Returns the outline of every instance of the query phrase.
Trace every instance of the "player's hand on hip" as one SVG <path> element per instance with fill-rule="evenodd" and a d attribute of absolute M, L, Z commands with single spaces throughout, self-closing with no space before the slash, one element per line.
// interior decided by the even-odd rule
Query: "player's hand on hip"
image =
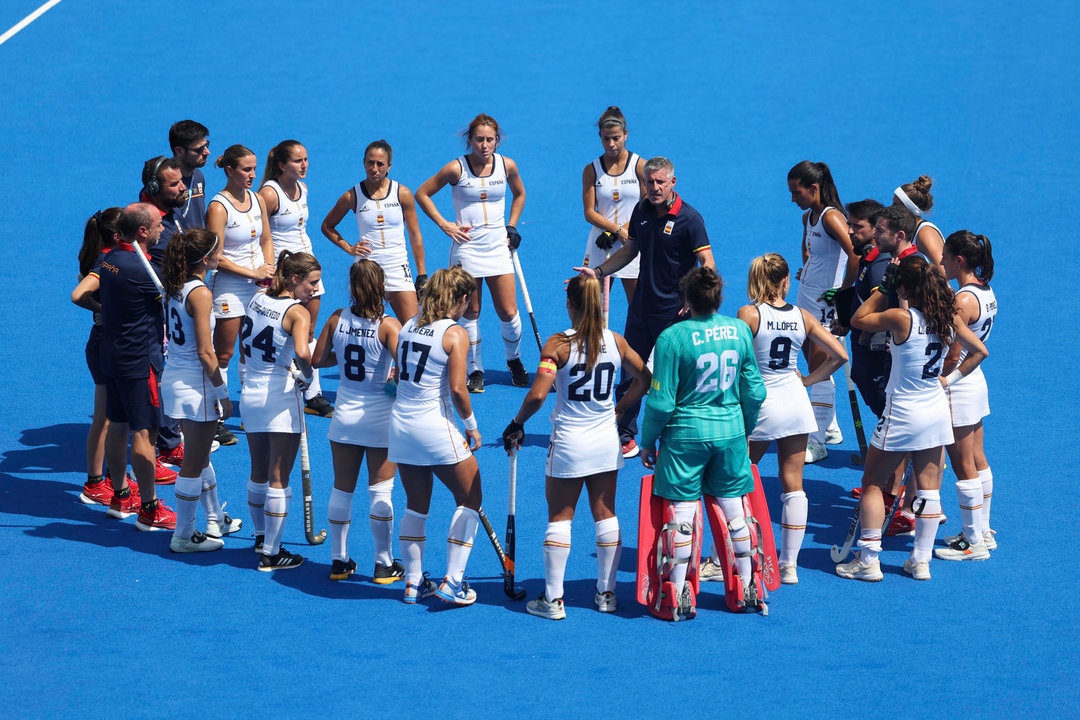
<path fill-rule="evenodd" d="M 439 228 L 457 244 L 468 243 L 470 239 L 468 234 L 471 228 L 470 226 L 464 226 L 457 223 L 446 223 Z"/>
<path fill-rule="evenodd" d="M 641 458 L 643 466 L 649 469 L 653 469 L 655 467 L 657 456 L 657 449 L 654 447 L 646 448 L 642 448 Z"/>
<path fill-rule="evenodd" d="M 364 240 L 360 240 L 355 244 L 350 247 L 348 253 L 353 256 L 358 257 L 365 257 L 371 253 L 371 246 L 369 242 Z"/>

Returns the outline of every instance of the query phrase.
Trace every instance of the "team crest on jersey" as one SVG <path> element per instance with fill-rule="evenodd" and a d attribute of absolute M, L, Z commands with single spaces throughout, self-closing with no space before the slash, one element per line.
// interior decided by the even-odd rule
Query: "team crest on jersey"
<path fill-rule="evenodd" d="M 618 189 L 617 188 L 613 190 L 613 199 L 616 203 L 620 201 L 620 194 Z"/>
<path fill-rule="evenodd" d="M 666 222 L 663 232 L 666 236 L 667 235 L 671 236 L 674 225 L 674 220 L 670 220 Z"/>
<path fill-rule="evenodd" d="M 485 190 L 481 190 L 480 195 L 480 200 L 485 201 L 487 200 L 487 191 Z"/>
<path fill-rule="evenodd" d="M 253 225 L 251 232 L 251 239 L 255 239 L 257 235 L 256 230 Z"/>
<path fill-rule="evenodd" d="M 222 305 L 222 312 L 224 313 L 228 313 L 229 311 L 229 306 L 227 302 L 223 302 Z"/>
<path fill-rule="evenodd" d="M 383 213 L 380 212 L 377 216 L 377 223 L 380 224 L 384 223 L 384 217 Z"/>

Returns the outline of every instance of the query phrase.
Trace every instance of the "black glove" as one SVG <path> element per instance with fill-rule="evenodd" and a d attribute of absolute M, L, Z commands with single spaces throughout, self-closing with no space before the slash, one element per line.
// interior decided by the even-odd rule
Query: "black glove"
<path fill-rule="evenodd" d="M 595 243 L 598 248 L 606 251 L 611 249 L 617 240 L 617 234 L 609 231 L 605 231 L 596 238 Z"/>
<path fill-rule="evenodd" d="M 511 249 L 516 251 L 521 243 L 521 237 L 515 226 L 511 225 L 506 226 L 508 244 Z"/>
<path fill-rule="evenodd" d="M 887 294 L 891 293 L 896 290 L 900 283 L 900 272 L 898 263 L 890 263 L 887 267 L 879 283 L 879 288 L 882 293 Z"/>
<path fill-rule="evenodd" d="M 524 438 L 524 425 L 512 420 L 504 430 L 502 434 L 504 449 L 509 452 L 513 448 Z"/>
<path fill-rule="evenodd" d="M 414 283 L 416 293 L 419 299 L 422 295 L 425 287 L 428 281 L 428 274 L 420 274 L 416 279 Z"/>
<path fill-rule="evenodd" d="M 868 243 L 861 246 L 855 247 L 854 252 L 861 258 L 863 258 L 876 246 L 872 243 Z"/>

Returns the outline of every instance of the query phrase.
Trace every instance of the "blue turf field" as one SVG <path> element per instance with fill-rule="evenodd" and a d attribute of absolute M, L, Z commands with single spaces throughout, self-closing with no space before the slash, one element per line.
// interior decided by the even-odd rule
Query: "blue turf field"
<path fill-rule="evenodd" d="M 624 716 L 743 713 L 741 703 L 785 717 L 909 714 L 928 707 L 941 716 L 1074 715 L 1078 697 L 1075 547 L 1076 388 L 1067 378 L 1080 349 L 1065 299 L 1075 283 L 1074 192 L 1078 182 L 1076 12 L 1070 3 L 897 3 L 873 9 L 862 3 L 682 4 L 555 3 L 464 8 L 452 4 L 226 3 L 95 2 L 66 0 L 0 48 L 0 119 L 7 155 L 0 196 L 2 335 L 8 342 L 0 440 L 0 658 L 4 709 L 34 717 L 223 715 L 228 717 L 417 714 Z M 798 260 L 799 214 L 786 193 L 785 172 L 802 158 L 829 162 L 845 202 L 870 196 L 885 200 L 896 186 L 926 172 L 934 177 L 935 221 L 947 233 L 966 226 L 994 240 L 1000 313 L 985 366 L 993 397 L 986 446 L 996 479 L 994 521 L 1000 547 L 989 563 L 932 563 L 933 582 L 915 583 L 899 572 L 908 540 L 885 542 L 886 581 L 872 586 L 835 578 L 827 550 L 846 530 L 859 473 L 845 460 L 856 447 L 846 403 L 838 404 L 846 445 L 805 474 L 811 513 L 799 584 L 774 593 L 769 618 L 731 616 L 718 595 L 705 595 L 697 621 L 673 626 L 648 618 L 632 600 L 637 486 L 643 469 L 633 460 L 620 477 L 619 508 L 624 541 L 617 617 L 592 610 L 593 529 L 584 503 L 575 522 L 564 623 L 540 621 L 503 596 L 494 554 L 480 536 L 469 567 L 481 599 L 474 608 L 444 611 L 400 604 L 400 587 L 328 582 L 329 544 L 305 551 L 298 502 L 284 537 L 312 561 L 295 572 L 259 575 L 246 538 L 228 540 L 225 551 L 196 558 L 170 556 L 167 533 L 144 534 L 78 502 L 92 387 L 82 357 L 90 317 L 69 303 L 82 224 L 93 210 L 134 200 L 143 160 L 165 151 L 169 124 L 189 116 L 210 127 L 213 156 L 239 141 L 264 155 L 276 141 L 295 136 L 309 149 L 312 225 L 362 176 L 361 152 L 369 141 L 384 136 L 395 147 L 393 177 L 414 188 L 463 149 L 457 134 L 478 111 L 496 116 L 507 133 L 501 151 L 517 160 L 527 189 L 521 256 L 544 336 L 565 327 L 561 282 L 580 259 L 587 231 L 580 207 L 580 169 L 601 151 L 592 124 L 608 104 L 620 104 L 630 123 L 632 151 L 674 159 L 679 190 L 705 217 L 732 315 L 743 302 L 748 260 L 771 249 Z M 529 443 L 519 462 L 518 575 L 533 597 L 541 590 L 546 410 L 528 424 Z M 497 369 L 475 407 L 487 445 L 479 454 L 488 513 L 498 529 L 504 520 L 506 457 L 493 444 L 523 396 Z M 248 460 L 244 442 L 213 455 L 224 498 L 242 518 Z M 325 420 L 311 420 L 317 523 L 323 527 L 331 479 Z M 329 290 L 322 317 L 345 302 L 346 255 L 315 237 Z M 451 499 L 439 489 L 429 524 L 428 565 L 441 568 Z M 365 573 L 370 555 L 363 495 L 358 495 L 350 549 Z M 445 263 L 449 241 L 423 217 L 429 272 Z M 489 369 L 499 367 L 498 326 L 489 306 L 482 320 Z M 0 3 L 0 31 L 34 10 L 39 0 Z M 778 518 L 775 457 L 769 454 L 760 466 Z M 951 533 L 958 517 L 951 471 L 942 495 Z M 223 174 L 207 167 L 208 190 L 221 189 Z M 535 368 L 537 352 L 526 334 L 525 365 Z M 617 302 L 611 324 L 621 331 L 624 303 Z M 436 201 L 449 213 L 447 190 Z"/>

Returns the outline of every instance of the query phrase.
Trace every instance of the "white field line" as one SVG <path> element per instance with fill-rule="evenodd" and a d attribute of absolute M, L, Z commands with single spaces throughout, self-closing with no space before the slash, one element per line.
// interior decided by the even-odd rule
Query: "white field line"
<path fill-rule="evenodd" d="M 2 45 L 7 41 L 50 9 L 61 2 L 61 0 L 49 0 L 42 5 L 0 36 L 0 45 Z"/>

